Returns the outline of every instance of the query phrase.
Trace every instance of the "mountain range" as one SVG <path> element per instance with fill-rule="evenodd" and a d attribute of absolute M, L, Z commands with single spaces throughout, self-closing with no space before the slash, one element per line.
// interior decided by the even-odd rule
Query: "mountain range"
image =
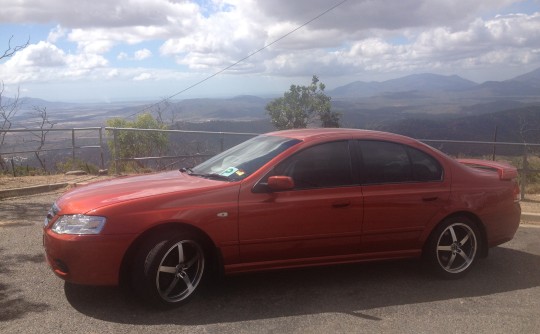
<path fill-rule="evenodd" d="M 536 70 L 514 78 L 502 81 L 490 81 L 479 84 L 455 75 L 447 76 L 427 73 L 425 74 L 415 74 L 396 79 L 389 80 L 381 82 L 370 82 L 356 81 L 329 91 L 328 94 L 334 98 L 351 98 L 353 99 L 371 97 L 386 94 L 409 92 L 427 96 L 431 96 L 438 93 L 443 93 L 453 97 L 462 97 L 469 98 L 481 95 L 482 98 L 493 97 L 538 97 L 540 94 L 540 67 Z"/>
<path fill-rule="evenodd" d="M 533 131 L 536 127 L 540 128 L 540 68 L 508 80 L 477 83 L 455 75 L 417 74 L 380 82 L 369 82 L 357 81 L 325 91 L 332 99 L 332 109 L 342 114 L 342 126 L 347 127 L 385 130 L 421 138 L 471 139 L 488 141 L 492 139 L 494 128 L 498 127 L 501 136 L 510 141 L 529 141 L 540 142 L 540 131 Z M 162 109 L 162 115 L 165 122 L 174 123 L 176 128 L 222 131 L 251 132 L 273 130 L 264 107 L 273 99 L 247 95 L 230 98 L 187 99 L 169 102 L 167 107 Z M 156 109 L 143 103 L 82 104 L 47 101 L 22 97 L 23 106 L 14 123 L 14 127 L 32 127 L 33 107 L 46 107 L 50 118 L 60 128 L 94 126 L 103 126 L 108 118 L 114 117 L 131 118 L 139 113 Z M 532 125 L 525 139 L 519 128 L 524 126 L 525 122 Z"/>

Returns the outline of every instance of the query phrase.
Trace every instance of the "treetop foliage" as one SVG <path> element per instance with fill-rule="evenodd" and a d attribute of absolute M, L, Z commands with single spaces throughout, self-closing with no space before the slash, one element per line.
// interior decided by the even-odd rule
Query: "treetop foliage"
<path fill-rule="evenodd" d="M 340 113 L 332 112 L 330 102 L 331 98 L 324 93 L 325 85 L 320 81 L 316 75 L 313 75 L 311 84 L 307 86 L 291 85 L 289 91 L 284 93 L 284 96 L 273 100 L 265 107 L 271 118 L 272 125 L 280 130 L 299 128 L 305 128 L 316 120 L 320 121 L 322 127 L 340 127 Z"/>

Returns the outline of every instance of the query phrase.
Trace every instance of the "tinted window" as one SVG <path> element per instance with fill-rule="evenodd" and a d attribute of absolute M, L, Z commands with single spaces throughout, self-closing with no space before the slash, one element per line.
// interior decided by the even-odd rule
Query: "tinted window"
<path fill-rule="evenodd" d="M 296 189 L 344 186 L 352 184 L 352 173 L 348 142 L 344 141 L 321 144 L 308 148 L 294 155 L 276 167 L 273 174 L 280 175 L 291 176 L 294 181 Z"/>
<path fill-rule="evenodd" d="M 395 143 L 379 141 L 360 141 L 360 147 L 363 166 L 360 171 L 360 177 L 363 182 L 367 184 L 394 183 L 420 181 L 433 181 L 442 179 L 442 169 L 439 163 L 433 158 L 425 153 L 413 148 L 403 145 Z"/>
<path fill-rule="evenodd" d="M 437 181 L 442 180 L 443 172 L 441 165 L 434 158 L 423 152 L 413 148 L 408 147 L 408 151 L 412 165 L 413 177 L 415 181 Z"/>

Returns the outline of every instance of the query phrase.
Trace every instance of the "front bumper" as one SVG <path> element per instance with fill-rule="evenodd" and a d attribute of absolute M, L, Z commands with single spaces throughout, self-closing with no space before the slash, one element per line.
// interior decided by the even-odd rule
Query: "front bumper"
<path fill-rule="evenodd" d="M 46 258 L 48 263 L 56 275 L 65 280 L 76 284 L 93 285 L 118 285 L 119 281 L 120 270 L 123 258 L 136 236 L 131 234 L 125 235 L 77 235 L 57 234 L 45 227 L 43 235 L 43 242 Z"/>

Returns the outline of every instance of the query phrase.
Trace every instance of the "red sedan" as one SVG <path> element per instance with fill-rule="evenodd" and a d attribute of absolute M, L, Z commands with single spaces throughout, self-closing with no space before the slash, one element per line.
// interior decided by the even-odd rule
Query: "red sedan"
<path fill-rule="evenodd" d="M 469 271 L 479 257 L 487 256 L 488 248 L 512 240 L 520 221 L 519 189 L 516 168 L 506 164 L 480 160 L 457 161 L 422 143 L 406 137 L 382 132 L 347 129 L 305 129 L 269 133 L 255 137 L 212 158 L 196 167 L 150 175 L 119 178 L 76 188 L 62 196 L 52 207 L 45 220 L 44 243 L 48 262 L 58 276 L 72 283 L 95 285 L 115 285 L 126 282 L 144 299 L 166 305 L 177 305 L 195 293 L 207 277 L 219 272 L 232 273 L 400 258 L 423 257 L 436 273 L 448 278 L 459 277 Z"/>

